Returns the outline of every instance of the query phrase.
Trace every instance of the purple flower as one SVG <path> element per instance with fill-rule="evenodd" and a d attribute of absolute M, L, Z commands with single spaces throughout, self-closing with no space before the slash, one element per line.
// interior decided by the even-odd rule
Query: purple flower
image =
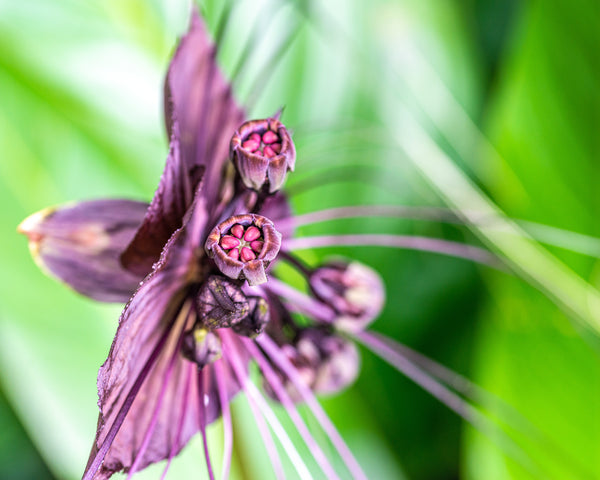
<path fill-rule="evenodd" d="M 232 440 L 229 401 L 241 390 L 247 394 L 279 478 L 283 471 L 263 420 L 268 420 L 302 478 L 310 478 L 309 470 L 248 375 L 249 361 L 258 363 L 267 394 L 285 407 L 327 479 L 339 476 L 296 410 L 295 402 L 306 402 L 354 478 L 367 478 L 315 398 L 315 394 L 338 392 L 355 380 L 359 370 L 359 355 L 353 339 L 360 341 L 430 390 L 427 373 L 406 369 L 407 354 L 397 345 L 364 330 L 378 315 L 384 303 L 383 283 L 376 272 L 354 261 L 335 260 L 314 268 L 304 266 L 291 250 L 329 245 L 378 245 L 431 250 L 491 263 L 495 260 L 484 251 L 440 240 L 365 234 L 292 239 L 293 227 L 302 221 L 293 216 L 282 188 L 287 173 L 294 168 L 296 153 L 290 134 L 278 117 L 248 121 L 215 62 L 216 50 L 209 40 L 199 15 L 193 13 L 189 31 L 182 39 L 170 65 L 165 88 L 166 127 L 170 140 L 168 159 L 157 190 L 150 204 L 125 200 L 96 200 L 35 213 L 21 224 L 20 231 L 28 236 L 32 254 L 43 268 L 79 292 L 100 301 L 127 301 L 110 352 L 98 375 L 100 415 L 95 439 L 83 479 L 105 479 L 118 471 L 133 473 L 164 459 L 168 464 L 198 431 L 203 435 L 209 475 L 214 477 L 206 443 L 205 426 L 223 416 L 226 442 L 222 476 L 228 477 Z M 282 283 L 269 269 L 282 258 L 306 276 L 307 294 Z M 308 324 L 297 322 L 296 311 L 311 319 Z M 365 211 L 357 208 L 345 211 L 360 217 Z M 321 220 L 333 212 L 323 211 Z M 373 206 L 372 215 L 382 212 Z"/>

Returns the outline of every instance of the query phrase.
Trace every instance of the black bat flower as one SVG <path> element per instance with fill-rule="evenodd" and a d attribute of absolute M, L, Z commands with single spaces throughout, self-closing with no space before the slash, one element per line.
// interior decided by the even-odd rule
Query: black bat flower
<path fill-rule="evenodd" d="M 222 477 L 227 479 L 233 441 L 229 400 L 242 390 L 246 393 L 260 427 L 266 420 L 283 444 L 301 478 L 312 478 L 310 471 L 249 376 L 248 364 L 256 361 L 263 376 L 265 392 L 285 408 L 327 479 L 339 478 L 339 474 L 296 410 L 295 402 L 306 402 L 354 478 L 367 478 L 314 396 L 334 393 L 348 386 L 359 373 L 359 355 L 353 340 L 361 341 L 472 421 L 475 417 L 413 363 L 420 360 L 390 341 L 365 330 L 378 315 L 384 303 L 384 286 L 377 272 L 352 260 L 336 259 L 312 269 L 295 259 L 291 250 L 329 245 L 376 245 L 430 250 L 494 264 L 493 256 L 477 248 L 434 239 L 368 234 L 292 239 L 294 225 L 312 220 L 293 216 L 282 186 L 295 165 L 296 151 L 290 134 L 277 115 L 259 120 L 248 120 L 243 109 L 234 101 L 230 87 L 216 64 L 216 47 L 210 42 L 201 18 L 194 11 L 188 33 L 182 39 L 169 67 L 165 91 L 166 128 L 170 139 L 169 153 L 159 186 L 150 204 L 125 200 L 96 200 L 39 212 L 24 220 L 19 229 L 28 236 L 32 253 L 41 266 L 79 292 L 100 301 L 126 302 L 110 352 L 98 375 L 100 415 L 95 439 L 83 479 L 106 479 L 120 470 L 131 475 L 153 463 L 174 458 L 196 432 L 203 434 L 209 476 L 214 477 L 206 443 L 205 426 L 222 416 L 225 430 L 225 451 Z M 269 271 L 281 259 L 296 267 L 306 279 L 307 294 L 290 287 Z M 382 207 L 319 212 L 313 221 L 344 216 L 390 213 Z M 284 473 L 267 429 L 261 429 L 278 478 Z M 310 321 L 298 321 L 298 312 Z"/>

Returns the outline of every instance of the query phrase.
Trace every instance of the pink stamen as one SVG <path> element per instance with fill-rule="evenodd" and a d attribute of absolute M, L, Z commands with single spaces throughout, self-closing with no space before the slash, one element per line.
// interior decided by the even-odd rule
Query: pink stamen
<path fill-rule="evenodd" d="M 264 243 L 263 241 L 255 240 L 250 243 L 251 249 L 258 253 L 260 253 L 263 247 Z"/>
<path fill-rule="evenodd" d="M 220 246 L 224 249 L 227 250 L 240 246 L 240 240 L 233 236 L 227 235 L 221 238 Z"/>
<path fill-rule="evenodd" d="M 255 259 L 256 258 L 256 254 L 248 247 L 242 247 L 240 256 L 242 261 L 247 262 Z"/>
<path fill-rule="evenodd" d="M 238 260 L 240 255 L 240 253 L 238 249 L 236 248 L 234 248 L 227 253 L 227 256 L 235 260 Z"/>
<path fill-rule="evenodd" d="M 259 148 L 260 144 L 252 140 L 248 140 L 242 143 L 242 148 L 250 152 L 254 152 Z"/>
<path fill-rule="evenodd" d="M 251 140 L 255 142 L 260 146 L 261 138 L 260 134 L 255 132 L 256 133 L 252 133 L 249 137 L 249 140 Z"/>
<path fill-rule="evenodd" d="M 268 145 L 264 147 L 263 151 L 263 155 L 268 158 L 272 158 L 272 157 L 276 156 L 276 154 L 274 150 L 269 146 Z"/>
<path fill-rule="evenodd" d="M 244 233 L 244 227 L 238 223 L 231 228 L 231 233 L 236 237 L 240 239 L 243 237 Z"/>
<path fill-rule="evenodd" d="M 279 154 L 281 151 L 281 143 L 274 143 L 270 145 L 270 147 L 275 153 Z"/>
<path fill-rule="evenodd" d="M 251 242 L 258 239 L 259 238 L 261 234 L 260 230 L 256 227 L 254 226 L 250 226 L 246 231 L 246 232 L 244 236 L 244 240 L 247 242 Z"/>
<path fill-rule="evenodd" d="M 262 137 L 262 141 L 263 143 L 268 145 L 278 141 L 279 139 L 278 135 L 274 132 L 270 131 L 268 131 L 264 133 Z"/>

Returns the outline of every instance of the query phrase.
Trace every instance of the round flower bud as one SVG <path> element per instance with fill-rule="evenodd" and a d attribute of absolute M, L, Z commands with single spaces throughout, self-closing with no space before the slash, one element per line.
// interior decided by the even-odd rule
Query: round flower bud
<path fill-rule="evenodd" d="M 196 324 L 193 329 L 185 333 L 181 349 L 184 356 L 189 360 L 197 364 L 200 369 L 209 364 L 219 359 L 222 353 L 220 338 L 215 333 L 208 330 L 203 326 Z"/>
<path fill-rule="evenodd" d="M 263 332 L 270 318 L 269 310 L 269 306 L 266 300 L 261 297 L 248 297 L 249 309 L 249 314 L 243 319 L 232 327 L 233 331 L 238 334 L 247 337 L 254 338 Z"/>
<path fill-rule="evenodd" d="M 258 285 L 267 282 L 265 270 L 268 265 L 278 254 L 281 244 L 281 234 L 275 230 L 273 223 L 265 217 L 253 214 L 246 214 L 231 217 L 218 225 L 211 231 L 205 244 L 205 248 L 209 256 L 214 259 L 215 263 L 222 273 L 233 279 L 246 279 L 249 285 Z"/>
<path fill-rule="evenodd" d="M 231 327 L 237 324 L 247 317 L 250 311 L 250 305 L 248 300 L 240 287 L 231 281 L 223 277 L 214 275 L 208 278 L 206 282 L 201 288 L 198 294 L 197 301 L 199 317 L 201 324 L 211 330 L 214 329 Z"/>
<path fill-rule="evenodd" d="M 233 136 L 230 143 L 230 155 L 246 187 L 259 191 L 268 180 L 269 193 L 273 193 L 281 188 L 284 182 L 287 171 L 293 171 L 295 163 L 295 148 L 289 133 L 282 123 L 275 118 L 248 121 L 240 126 Z"/>
<path fill-rule="evenodd" d="M 337 335 L 328 333 L 315 329 L 307 329 L 302 332 L 297 342 L 297 349 L 300 355 L 312 359 L 315 369 L 315 377 L 312 383 L 311 387 L 314 392 L 320 394 L 331 394 L 339 392 L 354 382 L 358 375 L 360 362 L 358 350 L 353 343 Z"/>
<path fill-rule="evenodd" d="M 310 278 L 310 287 L 317 298 L 334 309 L 337 314 L 335 322 L 335 327 L 351 332 L 358 332 L 367 327 L 379 314 L 384 305 L 385 293 L 383 283 L 377 272 L 361 263 L 355 261 L 349 262 L 338 260 L 327 263 L 315 270 Z"/>
<path fill-rule="evenodd" d="M 281 350 L 298 372 L 301 379 L 312 391 L 318 394 L 331 394 L 339 392 L 354 382 L 358 375 L 360 362 L 358 350 L 353 343 L 335 334 L 321 329 L 307 328 L 301 331 L 293 343 L 282 345 Z M 293 383 L 283 372 L 276 370 L 287 392 L 294 402 L 303 400 Z M 269 385 L 265 383 L 265 389 L 270 396 L 277 399 Z"/>

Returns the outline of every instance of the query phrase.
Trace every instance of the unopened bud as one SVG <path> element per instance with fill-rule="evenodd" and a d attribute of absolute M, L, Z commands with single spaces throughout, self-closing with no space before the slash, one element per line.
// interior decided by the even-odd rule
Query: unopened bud
<path fill-rule="evenodd" d="M 253 338 L 263 332 L 270 318 L 269 313 L 269 307 L 267 301 L 261 297 L 248 297 L 248 301 L 250 306 L 249 313 L 243 320 L 233 326 L 233 331 L 240 335 Z"/>
<path fill-rule="evenodd" d="M 270 194 L 276 191 L 283 186 L 287 172 L 294 169 L 295 161 L 295 148 L 288 131 L 278 119 L 273 118 L 249 121 L 240 126 L 231 139 L 230 148 L 230 153 L 236 167 L 246 187 L 259 191 L 263 186 L 268 180 Z"/>
<path fill-rule="evenodd" d="M 283 345 L 280 349 L 296 369 L 302 382 L 316 394 L 331 394 L 341 391 L 352 383 L 358 376 L 360 360 L 358 350 L 353 343 L 335 334 L 321 329 L 308 328 L 301 331 L 293 343 Z M 278 370 L 281 381 L 288 394 L 296 402 L 302 399 L 294 383 L 282 372 Z M 277 399 L 270 387 L 265 383 L 266 390 L 272 398 Z"/>
<path fill-rule="evenodd" d="M 231 217 L 214 228 L 208 237 L 205 248 L 209 256 L 214 259 L 215 263 L 222 273 L 233 279 L 246 279 L 249 285 L 257 285 L 267 282 L 265 270 L 268 265 L 278 254 L 281 244 L 281 234 L 276 231 L 272 222 L 266 218 L 256 214 L 248 214 Z"/>
<path fill-rule="evenodd" d="M 221 342 L 219 336 L 200 325 L 196 325 L 193 329 L 185 333 L 183 338 L 182 351 L 183 355 L 191 361 L 197 364 L 200 369 L 207 365 L 212 363 L 220 358 L 222 353 Z"/>
<path fill-rule="evenodd" d="M 209 329 L 228 328 L 238 323 L 250 313 L 250 306 L 246 296 L 238 285 L 223 277 L 214 275 L 208 278 L 206 282 L 201 288 L 198 295 L 198 312 L 201 323 Z"/>
<path fill-rule="evenodd" d="M 310 278 L 310 286 L 316 297 L 334 309 L 337 315 L 335 322 L 335 327 L 351 332 L 357 332 L 362 330 L 370 324 L 379 314 L 384 304 L 385 296 L 384 286 L 380 277 L 374 270 L 358 262 L 333 261 L 316 269 Z"/>
<path fill-rule="evenodd" d="M 315 329 L 307 329 L 302 332 L 297 342 L 297 349 L 300 355 L 306 357 L 312 357 L 315 364 L 315 377 L 311 386 L 314 392 L 320 394 L 331 394 L 339 392 L 354 382 L 358 375 L 360 362 L 357 348 L 353 343 L 337 335 L 328 333 Z"/>

